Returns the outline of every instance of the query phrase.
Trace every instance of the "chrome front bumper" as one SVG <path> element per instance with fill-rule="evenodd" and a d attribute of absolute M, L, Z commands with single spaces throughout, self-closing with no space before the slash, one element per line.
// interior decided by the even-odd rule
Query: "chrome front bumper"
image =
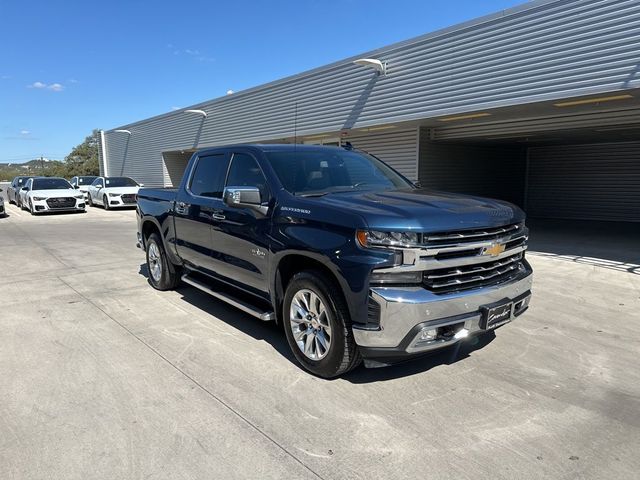
<path fill-rule="evenodd" d="M 500 302 L 514 302 L 511 314 L 502 324 L 511 320 L 525 311 L 530 300 L 532 283 L 532 272 L 528 264 L 526 269 L 515 279 L 505 284 L 448 294 L 437 295 L 421 287 L 377 287 L 369 289 L 371 296 L 380 306 L 380 328 L 376 330 L 353 328 L 354 338 L 365 356 L 374 356 L 376 351 L 381 352 L 387 350 L 403 354 L 414 354 L 449 346 L 461 340 L 464 336 L 483 331 L 481 325 L 482 307 Z M 464 328 L 467 331 L 458 336 L 452 335 L 428 341 L 420 341 L 422 331 L 429 329 L 436 329 L 454 325 L 458 331 Z M 367 350 L 373 354 L 367 355 Z"/>

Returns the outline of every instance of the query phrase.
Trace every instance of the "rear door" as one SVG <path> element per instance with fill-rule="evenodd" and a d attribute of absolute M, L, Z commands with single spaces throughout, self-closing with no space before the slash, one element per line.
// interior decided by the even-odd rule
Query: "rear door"
<path fill-rule="evenodd" d="M 185 188 L 180 188 L 176 201 L 174 213 L 176 237 L 176 247 L 178 255 L 190 266 L 209 274 L 216 273 L 220 262 L 212 250 L 211 226 L 217 223 L 222 215 L 223 208 L 222 195 L 229 162 L 229 153 L 211 153 L 200 156 L 196 159 L 189 177 L 185 183 Z"/>
<path fill-rule="evenodd" d="M 256 293 L 268 293 L 268 269 L 271 253 L 270 254 L 269 238 L 271 221 L 270 214 L 265 215 L 250 208 L 235 208 L 222 204 L 222 216 L 215 219 L 212 229 L 213 255 L 223 262 L 218 267 L 218 272 L 232 281 Z M 268 205 L 272 196 L 264 175 L 256 158 L 248 152 L 237 151 L 233 152 L 225 186 L 230 187 L 250 186 L 259 188 L 263 205 Z"/>

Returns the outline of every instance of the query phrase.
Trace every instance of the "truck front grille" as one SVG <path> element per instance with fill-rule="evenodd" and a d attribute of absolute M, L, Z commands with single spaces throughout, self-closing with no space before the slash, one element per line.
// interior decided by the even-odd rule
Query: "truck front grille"
<path fill-rule="evenodd" d="M 424 235 L 420 261 L 426 266 L 423 276 L 423 286 L 438 295 L 457 291 L 496 285 L 509 281 L 525 269 L 524 252 L 527 247 L 528 229 L 521 223 L 504 226 L 470 230 L 428 234 Z"/>
<path fill-rule="evenodd" d="M 72 197 L 62 197 L 58 198 L 50 198 L 45 201 L 50 209 L 68 208 L 75 207 L 76 203 L 75 199 Z"/>
<path fill-rule="evenodd" d="M 521 252 L 498 260 L 486 262 L 479 264 L 466 265 L 423 272 L 423 282 L 424 286 L 435 293 L 448 293 L 468 289 L 495 285 L 509 281 L 525 268 L 523 263 L 524 254 Z"/>

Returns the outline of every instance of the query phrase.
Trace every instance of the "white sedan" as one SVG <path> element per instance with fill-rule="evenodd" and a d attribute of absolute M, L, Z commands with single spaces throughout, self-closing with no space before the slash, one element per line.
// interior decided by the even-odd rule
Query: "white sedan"
<path fill-rule="evenodd" d="M 83 194 L 74 189 L 66 179 L 55 177 L 36 177 L 28 180 L 25 186 L 21 189 L 22 207 L 28 209 L 32 215 L 39 213 L 61 211 L 85 211 L 85 203 Z"/>
<path fill-rule="evenodd" d="M 107 210 L 111 208 L 122 207 L 130 207 L 136 205 L 138 189 L 143 185 L 128 177 L 97 177 L 88 189 L 88 202 L 90 206 L 101 205 Z"/>

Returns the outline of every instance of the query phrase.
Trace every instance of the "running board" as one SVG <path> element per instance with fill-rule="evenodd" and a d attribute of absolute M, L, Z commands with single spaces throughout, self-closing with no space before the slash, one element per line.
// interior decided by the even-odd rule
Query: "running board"
<path fill-rule="evenodd" d="M 188 274 L 182 276 L 182 281 L 196 288 L 245 312 L 263 321 L 270 321 L 275 320 L 275 312 L 264 311 L 246 302 L 236 298 L 226 293 L 212 290 L 208 285 L 189 277 Z"/>

